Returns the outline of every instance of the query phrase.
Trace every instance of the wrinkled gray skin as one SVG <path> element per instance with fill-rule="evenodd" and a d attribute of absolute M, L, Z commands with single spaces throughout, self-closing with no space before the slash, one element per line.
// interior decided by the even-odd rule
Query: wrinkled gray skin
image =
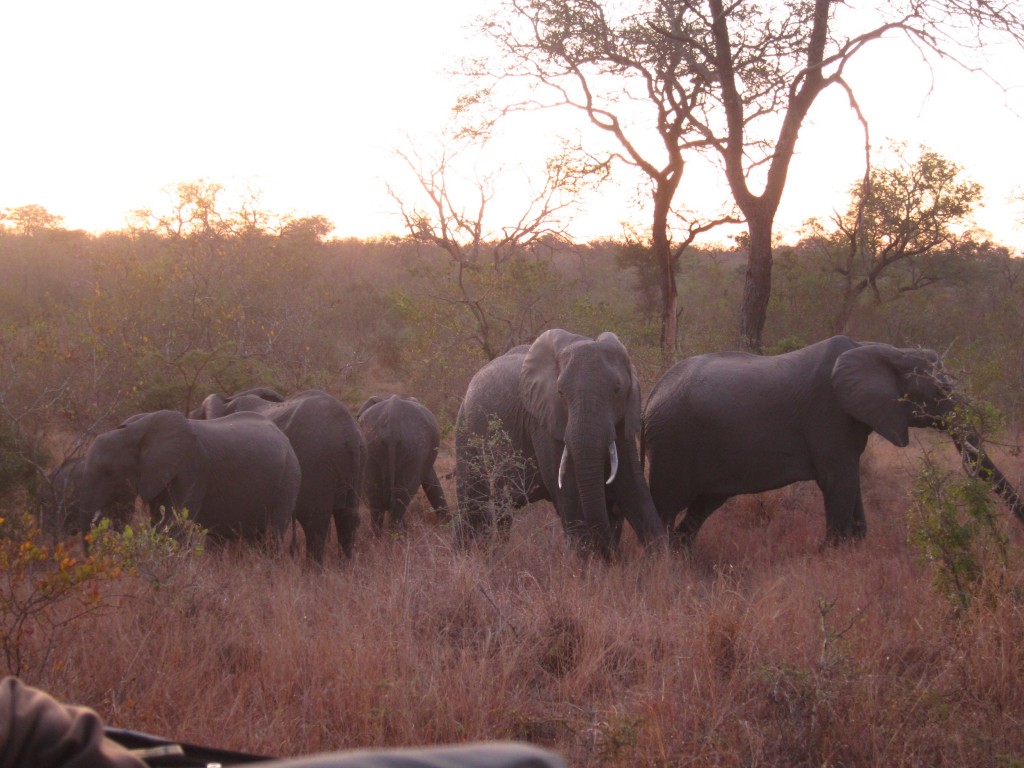
<path fill-rule="evenodd" d="M 447 503 L 434 467 L 440 444 L 440 428 L 435 416 L 415 398 L 393 395 L 387 398 L 376 396 L 369 398 L 360 408 L 357 418 L 367 443 L 368 460 L 365 481 L 365 494 L 370 510 L 371 522 L 376 533 L 383 528 L 386 514 L 389 510 L 395 527 L 404 526 L 404 514 L 417 489 L 421 487 L 438 517 L 444 519 L 448 517 Z"/>
<path fill-rule="evenodd" d="M 44 532 L 54 537 L 88 533 L 94 521 L 96 510 L 85 507 L 81 502 L 85 464 L 85 456 L 70 457 L 48 475 L 47 496 L 42 519 Z M 113 493 L 110 503 L 100 510 L 99 516 L 110 519 L 115 530 L 123 530 L 134 512 L 136 492 L 126 479 Z"/>
<path fill-rule="evenodd" d="M 84 475 L 82 505 L 94 511 L 107 507 L 127 478 L 147 505 L 154 520 L 159 520 L 162 511 L 188 509 L 189 517 L 208 530 L 212 540 L 262 540 L 268 536 L 279 541 L 290 524 L 300 481 L 299 463 L 286 437 L 272 422 L 256 414 L 239 414 L 208 422 L 191 421 L 177 411 L 164 410 L 130 417 L 117 428 L 99 435 L 87 453 Z"/>
<path fill-rule="evenodd" d="M 233 413 L 256 412 L 273 421 L 289 439 L 300 464 L 302 477 L 294 516 L 302 527 L 305 537 L 307 558 L 321 564 L 332 518 L 335 522 L 339 543 L 346 556 L 352 557 L 355 531 L 359 522 L 358 513 L 366 462 L 366 445 L 358 425 L 343 403 L 327 393 L 319 390 L 302 391 L 286 399 L 267 387 L 238 393 L 226 398 L 216 394 L 209 395 L 200 407 L 190 414 L 193 419 L 210 419 Z"/>
<path fill-rule="evenodd" d="M 597 553 L 607 558 L 615 556 L 624 515 L 644 545 L 663 537 L 664 532 L 642 474 L 636 444 L 640 421 L 640 393 L 638 380 L 626 350 L 614 333 L 602 333 L 595 341 L 557 328 L 541 334 L 531 346 L 519 346 L 484 366 L 472 379 L 458 415 L 456 437 L 457 466 L 456 473 L 460 512 L 455 525 L 456 546 L 464 547 L 493 520 L 490 480 L 480 459 L 492 417 L 498 419 L 514 447 L 529 464 L 524 476 L 496 479 L 517 507 L 543 498 L 553 501 L 567 535 L 583 554 Z M 617 472 L 612 471 L 613 453 L 617 461 Z"/>
<path fill-rule="evenodd" d="M 908 427 L 944 428 L 944 420 L 954 407 L 950 380 L 934 350 L 900 349 L 886 344 L 856 342 L 842 335 L 784 354 L 767 358 L 738 352 L 712 353 L 684 359 L 672 366 L 655 386 L 644 409 L 641 449 L 649 466 L 649 482 L 655 504 L 675 543 L 689 544 L 709 515 L 732 496 L 775 489 L 799 481 L 814 480 L 823 493 L 826 517 L 826 544 L 866 536 L 866 524 L 860 484 L 859 460 L 872 430 L 900 448 L 909 444 Z M 1020 499 L 986 455 L 978 455 L 976 437 L 954 438 L 968 460 L 968 453 L 1009 490 L 999 492 L 1020 517 Z M 678 527 L 675 519 L 685 510 Z"/>

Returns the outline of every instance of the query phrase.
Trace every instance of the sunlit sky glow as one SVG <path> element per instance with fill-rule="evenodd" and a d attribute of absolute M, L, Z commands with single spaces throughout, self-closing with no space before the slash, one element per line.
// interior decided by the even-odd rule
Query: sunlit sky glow
<path fill-rule="evenodd" d="M 202 178 L 239 193 L 258 190 L 263 208 L 279 214 L 324 215 L 335 224 L 337 236 L 368 236 L 401 231 L 395 205 L 385 192 L 385 180 L 400 189 L 412 183 L 391 155 L 406 135 L 426 140 L 442 129 L 458 87 L 444 74 L 467 48 L 465 25 L 487 6 L 482 2 L 398 0 L 384 3 L 242 0 L 151 2 L 0 1 L 0 70 L 3 74 L 3 118 L 0 122 L 0 209 L 38 203 L 63 218 L 65 227 L 97 231 L 122 229 L 129 211 L 144 207 L 166 208 L 168 187 Z M 1024 57 L 1015 51 L 993 51 L 995 73 L 1012 89 L 1006 94 L 984 79 L 944 67 L 933 72 L 901 43 L 882 41 L 850 75 L 872 127 L 872 142 L 881 147 L 889 137 L 930 146 L 959 164 L 986 189 L 986 204 L 976 218 L 1001 241 L 1021 251 L 1024 203 L 1007 201 L 1024 187 L 1024 155 L 1019 148 L 1024 126 Z M 848 185 L 863 173 L 863 137 L 843 92 L 836 90 L 819 101 L 803 131 L 778 222 L 789 231 L 811 216 L 825 217 L 845 204 Z M 579 237 L 619 236 L 628 193 L 606 190 L 589 203 L 576 229 Z M 714 176 L 694 167 L 684 183 L 685 204 L 694 209 L 723 196 Z M 525 158 L 551 138 L 538 121 L 536 141 L 524 132 L 514 147 Z"/>

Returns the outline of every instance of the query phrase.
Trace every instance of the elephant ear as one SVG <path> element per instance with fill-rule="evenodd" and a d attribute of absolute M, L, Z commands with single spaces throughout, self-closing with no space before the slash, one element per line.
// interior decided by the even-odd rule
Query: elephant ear
<path fill-rule="evenodd" d="M 635 436 L 639 433 L 641 426 L 641 396 L 638 373 L 630 358 L 626 349 L 614 332 L 604 332 L 597 338 L 598 342 L 612 345 L 620 349 L 623 356 L 628 361 L 630 378 L 630 389 L 625 412 L 625 435 Z"/>
<path fill-rule="evenodd" d="M 899 363 L 901 351 L 886 344 L 866 344 L 841 354 L 834 365 L 831 377 L 833 389 L 844 412 L 867 425 L 899 448 L 909 444 L 909 416 L 901 400 L 904 393 L 900 391 Z"/>
<path fill-rule="evenodd" d="M 176 411 L 162 410 L 125 422 L 125 428 L 138 430 L 139 470 L 138 493 L 148 503 L 170 484 L 185 456 L 195 447 L 196 438 L 185 416 Z"/>
<path fill-rule="evenodd" d="M 204 400 L 201 405 L 190 413 L 190 418 L 200 420 L 207 420 L 221 417 L 225 415 L 227 401 L 219 394 L 210 394 Z"/>
<path fill-rule="evenodd" d="M 586 338 L 561 329 L 551 329 L 541 334 L 530 347 L 524 359 L 519 382 L 519 395 L 528 413 L 539 421 L 546 431 L 553 437 L 560 440 L 564 437 L 568 416 L 564 403 L 558 392 L 559 356 L 564 349 Z"/>
<path fill-rule="evenodd" d="M 371 396 L 361 406 L 356 416 L 357 420 L 369 409 L 378 403 L 382 402 L 384 398 L 380 396 Z"/>

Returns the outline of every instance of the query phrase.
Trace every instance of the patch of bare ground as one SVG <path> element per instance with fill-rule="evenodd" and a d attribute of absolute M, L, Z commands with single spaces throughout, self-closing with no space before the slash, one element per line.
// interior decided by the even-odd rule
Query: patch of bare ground
<path fill-rule="evenodd" d="M 79 621 L 66 637 L 56 666 L 30 670 L 25 679 L 66 699 L 95 706 L 110 723 L 200 743 L 281 756 L 342 749 L 512 738 L 554 747 L 576 766 L 919 766 L 1016 764 L 1024 753 L 1024 584 L 1019 576 L 957 621 L 931 585 L 929 572 L 906 540 L 906 510 L 922 442 L 900 451 L 874 438 L 864 459 L 864 497 L 870 532 L 863 543 L 821 551 L 824 517 L 816 487 L 805 483 L 760 496 L 734 499 L 709 519 L 689 554 L 642 553 L 628 530 L 621 563 L 584 562 L 568 551 L 550 505 L 538 504 L 520 514 L 506 539 L 465 555 L 453 551 L 449 535 L 421 498 L 409 509 L 407 531 L 373 538 L 364 525 L 351 563 L 332 553 L 323 573 L 289 557 L 234 550 L 189 559 L 157 587 L 127 578 L 109 588 L 105 610 Z M 1020 486 L 1021 457 L 997 453 L 997 464 Z M 1016 550 L 1022 544 L 1016 521 L 1006 520 Z M 955 467 L 953 448 L 934 446 Z"/>

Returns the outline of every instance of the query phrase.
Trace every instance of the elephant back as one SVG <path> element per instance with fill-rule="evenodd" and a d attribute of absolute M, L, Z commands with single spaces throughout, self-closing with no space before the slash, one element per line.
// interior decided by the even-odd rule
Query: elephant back
<path fill-rule="evenodd" d="M 386 440 L 400 440 L 407 435 L 414 434 L 425 435 L 437 444 L 440 439 L 440 429 L 438 421 L 432 412 L 416 399 L 399 395 L 393 395 L 385 399 L 378 398 L 376 403 L 367 408 L 365 404 L 358 419 L 366 437 L 376 436 Z"/>
<path fill-rule="evenodd" d="M 198 444 L 196 457 L 200 466 L 215 467 L 217 472 L 205 476 L 203 505 L 194 518 L 217 535 L 248 538 L 269 526 L 277 533 L 283 533 L 291 518 L 299 488 L 301 472 L 298 460 L 289 440 L 273 422 L 258 413 L 242 412 L 209 421 L 193 422 Z M 264 509 L 264 515 L 252 515 L 252 509 Z"/>
<path fill-rule="evenodd" d="M 467 388 L 466 395 L 459 409 L 456 425 L 456 447 L 463 446 L 475 436 L 487 434 L 491 420 L 498 419 L 508 433 L 519 432 L 525 433 L 528 416 L 519 398 L 519 378 L 529 346 L 521 345 L 488 363 L 475 373 Z"/>

